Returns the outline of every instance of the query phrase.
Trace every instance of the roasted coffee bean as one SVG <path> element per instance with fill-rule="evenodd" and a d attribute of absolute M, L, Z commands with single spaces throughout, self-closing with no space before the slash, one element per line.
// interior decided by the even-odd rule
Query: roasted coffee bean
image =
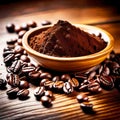
<path fill-rule="evenodd" d="M 19 38 L 17 41 L 17 45 L 23 46 L 22 45 L 22 39 Z"/>
<path fill-rule="evenodd" d="M 89 101 L 87 100 L 89 99 L 87 95 L 83 94 L 80 94 L 76 96 L 78 102 L 80 103 L 85 101 Z"/>
<path fill-rule="evenodd" d="M 50 22 L 51 21 L 45 20 L 41 22 L 41 25 L 45 26 L 46 25 L 50 25 L 52 23 Z"/>
<path fill-rule="evenodd" d="M 18 38 L 13 38 L 6 41 L 6 42 L 8 45 L 11 44 L 9 45 L 14 44 L 16 43 Z"/>
<path fill-rule="evenodd" d="M 59 91 L 61 91 L 63 89 L 64 83 L 63 81 L 56 81 L 55 83 L 54 81 L 53 88 L 54 88 Z"/>
<path fill-rule="evenodd" d="M 21 26 L 17 25 L 16 25 L 14 29 L 15 32 L 18 33 L 22 30 Z"/>
<path fill-rule="evenodd" d="M 14 50 L 8 47 L 5 47 L 3 50 L 3 52 L 10 51 Z"/>
<path fill-rule="evenodd" d="M 6 28 L 8 32 L 13 33 L 14 31 L 15 25 L 12 23 L 10 23 L 6 25 Z"/>
<path fill-rule="evenodd" d="M 43 79 L 45 78 L 48 79 L 46 78 L 51 79 L 52 77 L 52 75 L 51 74 L 47 72 L 44 72 L 40 74 L 40 78 Z"/>
<path fill-rule="evenodd" d="M 53 97 L 53 95 L 52 91 L 48 90 L 46 91 L 45 92 L 45 96 L 47 96 L 51 98 Z"/>
<path fill-rule="evenodd" d="M 5 57 L 10 54 L 15 54 L 15 51 L 13 50 L 8 50 L 3 52 L 3 57 Z"/>
<path fill-rule="evenodd" d="M 75 88 L 79 87 L 79 83 L 77 79 L 75 78 L 71 78 L 73 79 L 69 79 L 68 82 L 70 82 L 73 87 Z"/>
<path fill-rule="evenodd" d="M 10 62 L 14 59 L 14 54 L 8 54 L 6 57 L 5 55 L 4 62 L 6 64 Z"/>
<path fill-rule="evenodd" d="M 94 112 L 93 109 L 93 104 L 85 102 L 84 103 L 80 103 L 80 106 L 85 113 L 93 113 Z"/>
<path fill-rule="evenodd" d="M 24 49 L 23 48 L 22 46 L 18 45 L 17 47 L 16 45 L 14 49 L 16 54 L 17 53 L 23 54 Z"/>
<path fill-rule="evenodd" d="M 24 30 L 28 31 L 29 29 L 29 28 L 28 24 L 24 23 L 21 25 L 22 30 Z"/>
<path fill-rule="evenodd" d="M 51 102 L 52 102 L 50 97 L 46 96 L 42 96 L 41 99 L 42 104 L 46 107 L 47 107 L 51 106 Z"/>
<path fill-rule="evenodd" d="M 26 76 L 22 76 L 18 79 L 27 81 L 27 77 Z"/>
<path fill-rule="evenodd" d="M 37 23 L 34 21 L 30 21 L 26 24 L 28 24 L 28 26 L 32 28 L 37 27 Z"/>
<path fill-rule="evenodd" d="M 27 89 L 22 89 L 21 91 L 20 89 L 18 93 L 17 91 L 17 97 L 18 95 L 19 99 L 24 99 L 28 98 L 29 92 L 29 90 Z"/>
<path fill-rule="evenodd" d="M 106 66 L 105 66 L 102 71 L 101 74 L 101 75 L 106 76 L 108 76 L 110 73 L 110 69 Z"/>
<path fill-rule="evenodd" d="M 20 70 L 21 66 L 21 61 L 19 60 L 15 60 L 17 61 L 14 61 L 10 67 L 10 71 L 13 73 L 16 73 Z"/>
<path fill-rule="evenodd" d="M 35 70 L 35 67 L 33 66 L 29 66 L 27 67 L 22 67 L 22 71 L 23 73 L 27 73 L 31 72 Z"/>
<path fill-rule="evenodd" d="M 20 80 L 18 75 L 16 74 L 11 74 L 13 73 L 9 74 L 9 77 L 8 75 L 7 80 L 8 84 L 14 87 L 15 87 L 19 86 Z"/>
<path fill-rule="evenodd" d="M 89 82 L 88 89 L 89 91 L 93 93 L 97 93 L 102 91 L 102 89 L 99 84 L 98 82 L 91 82 L 90 84 Z"/>
<path fill-rule="evenodd" d="M 60 81 L 60 76 L 54 76 L 52 79 L 53 82 Z"/>
<path fill-rule="evenodd" d="M 96 71 L 91 71 L 93 72 L 90 72 L 88 76 L 88 80 L 93 79 L 96 75 Z"/>
<path fill-rule="evenodd" d="M 17 96 L 17 92 L 18 94 L 19 88 L 17 86 L 16 88 L 12 88 L 5 93 L 7 94 L 9 98 L 16 98 Z"/>
<path fill-rule="evenodd" d="M 48 89 L 52 89 L 53 87 L 53 81 L 49 81 L 51 80 L 47 81 L 44 83 L 45 88 Z"/>
<path fill-rule="evenodd" d="M 22 30 L 18 33 L 18 37 L 20 38 L 24 37 L 23 36 L 26 32 L 26 30 Z"/>
<path fill-rule="evenodd" d="M 111 76 L 100 76 L 100 81 L 101 87 L 105 88 L 103 89 L 109 89 L 107 90 L 112 89 L 114 88 L 114 84 L 113 79 Z"/>
<path fill-rule="evenodd" d="M 45 87 L 44 86 L 40 86 L 40 87 L 35 88 L 34 93 L 35 97 L 38 99 L 42 96 L 44 95 L 45 91 Z"/>
<path fill-rule="evenodd" d="M 67 80 L 71 79 L 70 75 L 68 74 L 64 74 L 61 76 L 61 80 L 64 81 L 69 81 Z"/>
<path fill-rule="evenodd" d="M 80 81 L 82 82 L 82 81 L 87 79 L 87 75 L 82 73 L 78 73 L 78 72 L 74 74 L 75 78 L 76 78 Z"/>
<path fill-rule="evenodd" d="M 37 71 L 33 71 L 29 73 L 29 75 L 30 79 L 38 79 L 40 75 L 41 74 Z"/>
<path fill-rule="evenodd" d="M 25 89 L 29 88 L 29 83 L 27 81 L 23 80 L 21 80 L 19 84 L 19 88 L 21 89 Z"/>
<path fill-rule="evenodd" d="M 79 89 L 81 91 L 88 91 L 88 85 L 84 84 L 86 85 L 81 85 Z"/>
<path fill-rule="evenodd" d="M 26 55 L 21 55 L 20 57 L 20 61 L 21 60 L 24 62 L 30 62 L 30 58 Z"/>
<path fill-rule="evenodd" d="M 120 67 L 116 67 L 118 68 L 114 68 L 112 72 L 114 75 L 120 76 Z"/>
<path fill-rule="evenodd" d="M 70 82 L 65 82 L 63 87 L 63 91 L 67 94 L 72 93 L 74 91 L 73 87 Z"/>
<path fill-rule="evenodd" d="M 0 89 L 5 88 L 6 87 L 7 81 L 4 79 L 0 78 Z"/>
<path fill-rule="evenodd" d="M 51 81 L 48 79 L 42 79 L 40 82 L 40 86 L 44 86 L 44 83 L 47 81 Z"/>

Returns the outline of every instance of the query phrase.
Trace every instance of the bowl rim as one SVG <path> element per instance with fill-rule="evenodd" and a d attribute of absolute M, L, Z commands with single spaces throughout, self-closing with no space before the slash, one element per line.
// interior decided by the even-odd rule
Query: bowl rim
<path fill-rule="evenodd" d="M 100 51 L 89 55 L 74 57 L 61 57 L 51 56 L 44 54 L 38 52 L 31 48 L 28 43 L 28 38 L 30 35 L 32 33 L 41 29 L 45 29 L 46 27 L 46 29 L 53 26 L 54 25 L 50 25 L 41 27 L 37 27 L 30 30 L 25 33 L 22 39 L 22 42 L 23 46 L 27 52 L 33 55 L 33 54 L 37 56 L 37 57 L 41 57 L 45 59 L 53 60 L 62 61 L 60 62 L 65 61 L 76 61 L 81 60 L 79 61 L 85 60 L 89 60 L 94 58 L 98 58 L 99 57 L 107 54 L 113 50 L 114 43 L 114 39 L 112 35 L 108 32 L 105 30 L 101 29 L 101 28 L 89 25 L 81 24 L 71 24 L 74 25 L 77 27 L 89 29 L 93 29 L 98 31 L 99 29 L 100 33 L 104 33 L 109 39 L 109 41 L 107 41 L 107 44 L 105 48 Z"/>

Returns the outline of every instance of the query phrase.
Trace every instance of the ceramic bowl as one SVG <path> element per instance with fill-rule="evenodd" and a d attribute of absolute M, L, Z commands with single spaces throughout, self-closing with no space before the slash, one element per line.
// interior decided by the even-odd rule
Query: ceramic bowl
<path fill-rule="evenodd" d="M 111 34 L 104 30 L 97 27 L 87 25 L 77 24 L 73 24 L 77 27 L 78 27 L 83 30 L 91 34 L 94 33 L 96 35 L 98 35 L 100 33 L 102 34 L 102 38 L 107 42 L 107 46 L 103 49 L 100 51 L 93 54 L 77 57 L 59 57 L 49 56 L 45 54 L 42 54 L 36 51 L 30 47 L 28 43 L 30 38 L 31 37 L 47 29 L 52 26 L 40 27 L 34 28 L 30 30 L 23 36 L 22 43 L 24 48 L 33 60 L 36 63 L 38 63 L 42 66 L 46 68 L 51 69 L 57 71 L 67 72 L 80 71 L 85 71 L 97 65 L 106 59 L 110 53 L 113 49 L 114 44 L 114 40 Z"/>

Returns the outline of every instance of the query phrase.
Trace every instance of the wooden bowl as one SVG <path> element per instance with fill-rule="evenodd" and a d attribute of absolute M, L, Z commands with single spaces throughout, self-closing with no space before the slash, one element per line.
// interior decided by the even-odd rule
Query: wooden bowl
<path fill-rule="evenodd" d="M 107 46 L 102 50 L 93 54 L 77 57 L 59 57 L 49 56 L 45 54 L 42 54 L 36 51 L 29 46 L 28 42 L 30 37 L 31 37 L 47 29 L 52 26 L 41 27 L 38 27 L 30 30 L 23 36 L 22 43 L 24 48 L 33 60 L 34 62 L 38 63 L 42 66 L 46 68 L 58 71 L 66 72 L 81 71 L 85 71 L 97 65 L 106 59 L 110 53 L 113 49 L 114 44 L 114 40 L 111 34 L 104 30 L 97 27 L 87 25 L 77 24 L 73 24 L 77 27 L 78 27 L 83 30 L 91 34 L 94 33 L 96 35 L 98 35 L 100 33 L 102 34 L 102 38 L 107 42 Z"/>

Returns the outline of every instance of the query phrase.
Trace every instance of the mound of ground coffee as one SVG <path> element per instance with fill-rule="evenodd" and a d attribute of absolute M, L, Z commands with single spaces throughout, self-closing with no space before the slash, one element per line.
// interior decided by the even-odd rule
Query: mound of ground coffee
<path fill-rule="evenodd" d="M 41 53 L 46 54 L 51 56 L 68 57 L 75 57 L 80 56 L 87 55 L 98 52 L 99 51 L 106 47 L 106 43 L 103 39 L 102 40 L 100 36 L 96 36 L 88 33 L 70 24 L 69 22 L 65 21 L 59 20 L 55 25 L 49 28 L 41 33 L 38 34 L 30 38 L 29 43 L 32 48 L 37 51 Z"/>

